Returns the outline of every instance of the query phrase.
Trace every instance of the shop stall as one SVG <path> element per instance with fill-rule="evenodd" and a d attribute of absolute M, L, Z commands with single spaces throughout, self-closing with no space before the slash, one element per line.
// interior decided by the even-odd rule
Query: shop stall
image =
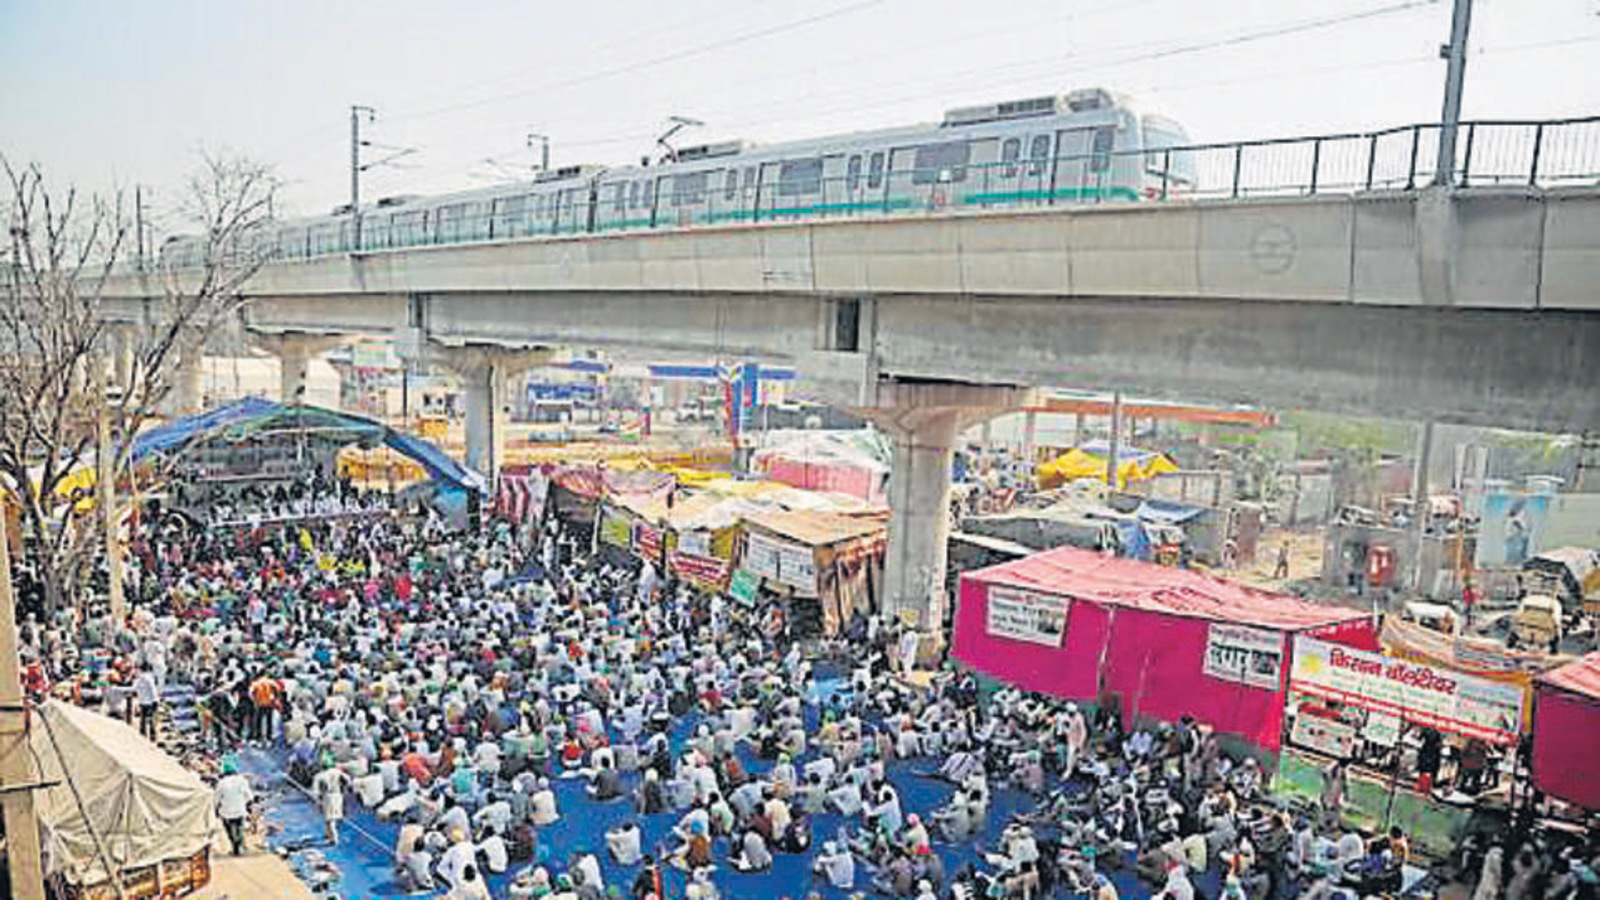
<path fill-rule="evenodd" d="M 1595 752 L 1600 746 L 1600 651 L 1538 676 L 1536 682 L 1532 758 L 1532 775 L 1535 786 L 1545 793 L 1593 811 L 1600 811 L 1600 756 Z"/>
<path fill-rule="evenodd" d="M 806 510 L 776 510 L 749 514 L 741 519 L 742 541 L 737 565 L 765 589 L 792 598 L 791 609 L 798 627 L 830 636 L 838 635 L 856 611 L 869 612 L 877 607 L 877 596 L 882 588 L 882 571 L 887 529 L 887 515 L 878 513 L 854 515 Z"/>

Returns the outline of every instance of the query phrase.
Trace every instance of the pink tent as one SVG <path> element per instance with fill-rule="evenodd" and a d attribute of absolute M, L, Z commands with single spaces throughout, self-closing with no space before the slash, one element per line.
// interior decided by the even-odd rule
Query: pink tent
<path fill-rule="evenodd" d="M 1292 637 L 1300 633 L 1364 649 L 1378 649 L 1369 616 L 1346 608 L 1317 606 L 1194 571 L 1164 567 L 1071 548 L 1060 548 L 962 576 L 953 637 L 954 656 L 981 671 L 1022 688 L 1076 700 L 1120 697 L 1125 722 L 1140 716 L 1172 721 L 1186 714 L 1270 750 L 1279 748 Z"/>
<path fill-rule="evenodd" d="M 1569 664 L 1540 675 L 1536 680 L 1532 764 L 1533 783 L 1545 793 L 1593 810 L 1600 810 L 1600 762 L 1594 751 L 1600 743 L 1600 652 L 1595 652 Z"/>

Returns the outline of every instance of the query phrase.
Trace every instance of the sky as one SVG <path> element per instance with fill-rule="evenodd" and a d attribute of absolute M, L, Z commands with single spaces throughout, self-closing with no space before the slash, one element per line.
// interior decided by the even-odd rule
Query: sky
<path fill-rule="evenodd" d="M 280 209 L 289 214 L 321 214 L 348 199 L 350 104 L 374 107 L 369 161 L 396 148 L 416 151 L 363 175 L 364 198 L 465 189 L 504 180 L 537 160 L 528 133 L 549 135 L 554 165 L 635 163 L 675 114 L 705 121 L 682 142 L 738 138 L 765 142 L 932 121 L 953 107 L 1101 85 L 1131 94 L 1184 122 L 1196 142 L 1363 130 L 1439 119 L 1451 5 L 1449 0 L 953 0 L 455 0 L 447 3 L 416 0 L 0 0 L 0 152 L 13 161 L 38 162 L 54 182 L 97 191 L 141 185 L 156 219 L 176 215 L 179 187 L 202 151 L 232 150 L 274 167 L 285 183 Z M 1600 84 L 1591 63 L 1600 46 L 1600 0 L 1476 0 L 1463 110 L 1467 118 L 1541 118 L 1600 115 Z"/>

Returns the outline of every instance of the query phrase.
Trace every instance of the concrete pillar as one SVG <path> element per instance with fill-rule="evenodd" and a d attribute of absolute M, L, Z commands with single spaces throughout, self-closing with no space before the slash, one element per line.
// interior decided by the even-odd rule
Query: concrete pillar
<path fill-rule="evenodd" d="M 310 362 L 348 339 L 342 336 L 287 332 L 278 334 L 262 334 L 252 337 L 256 345 L 278 357 L 280 364 L 280 402 L 287 404 L 301 404 L 306 402 L 307 382 Z"/>
<path fill-rule="evenodd" d="M 483 345 L 441 348 L 439 358 L 442 363 L 456 373 L 461 382 L 466 431 L 466 466 L 486 477 L 492 492 L 498 476 L 510 411 L 508 384 L 526 369 L 549 364 L 557 352 L 552 348 L 516 349 Z"/>
<path fill-rule="evenodd" d="M 203 367 L 203 341 L 198 334 L 180 336 L 176 349 L 176 358 L 164 404 L 168 415 L 174 417 L 192 414 L 200 410 L 203 403 L 204 372 Z"/>
<path fill-rule="evenodd" d="M 855 410 L 884 430 L 894 443 L 889 492 L 891 511 L 881 605 L 882 615 L 907 621 L 926 633 L 939 630 L 944 612 L 947 545 L 950 527 L 949 504 L 952 454 L 959 435 L 966 428 L 1025 405 L 1030 392 L 1015 388 L 932 383 L 903 384 L 891 382 L 877 386 L 877 406 Z"/>
<path fill-rule="evenodd" d="M 111 352 L 109 376 L 113 384 L 120 388 L 125 394 L 131 390 L 133 373 L 136 336 L 133 328 L 126 326 L 109 326 L 111 339 Z"/>

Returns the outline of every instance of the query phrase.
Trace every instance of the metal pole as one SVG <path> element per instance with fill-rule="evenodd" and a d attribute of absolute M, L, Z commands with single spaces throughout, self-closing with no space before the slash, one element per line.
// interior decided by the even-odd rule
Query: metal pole
<path fill-rule="evenodd" d="M 1450 43 L 1441 47 L 1441 54 L 1448 62 L 1437 159 L 1433 184 L 1438 185 L 1452 184 L 1455 168 L 1456 142 L 1460 119 L 1468 35 L 1470 27 L 1471 0 L 1455 0 L 1452 21 Z"/>
<path fill-rule="evenodd" d="M 360 164 L 360 106 L 352 105 L 350 123 L 351 134 L 350 139 L 350 211 L 352 219 L 352 227 L 353 249 L 359 248 L 360 240 L 359 192 Z"/>
<path fill-rule="evenodd" d="M 1434 423 L 1431 419 L 1424 423 L 1420 438 L 1418 456 L 1413 478 L 1414 514 L 1412 523 L 1414 554 L 1412 569 L 1411 587 L 1413 591 L 1420 593 L 1422 589 L 1422 558 L 1430 506 L 1428 478 L 1433 439 Z"/>
<path fill-rule="evenodd" d="M 26 786 L 35 783 L 40 776 L 31 763 L 27 718 L 23 700 L 14 598 L 10 572 L 11 568 L 5 515 L 0 511 L 0 723 L 0 781 L 8 785 Z M 7 837 L 8 873 L 12 895 L 20 900 L 41 900 L 45 898 L 38 824 L 31 789 L 21 789 L 0 794 Z"/>
<path fill-rule="evenodd" d="M 109 610 L 114 627 L 119 627 L 123 621 L 124 602 L 115 491 L 115 470 L 110 429 L 110 399 L 102 389 L 97 416 L 97 475 L 99 502 L 101 508 L 107 571 Z"/>
<path fill-rule="evenodd" d="M 143 273 L 145 264 L 145 254 L 144 231 L 142 208 L 142 192 L 141 187 L 136 185 L 135 192 L 136 257 L 138 269 Z"/>
<path fill-rule="evenodd" d="M 1119 450 L 1122 410 L 1122 396 L 1120 391 L 1114 391 L 1111 412 L 1109 451 L 1107 463 L 1106 482 L 1113 492 L 1118 489 L 1117 462 Z"/>

